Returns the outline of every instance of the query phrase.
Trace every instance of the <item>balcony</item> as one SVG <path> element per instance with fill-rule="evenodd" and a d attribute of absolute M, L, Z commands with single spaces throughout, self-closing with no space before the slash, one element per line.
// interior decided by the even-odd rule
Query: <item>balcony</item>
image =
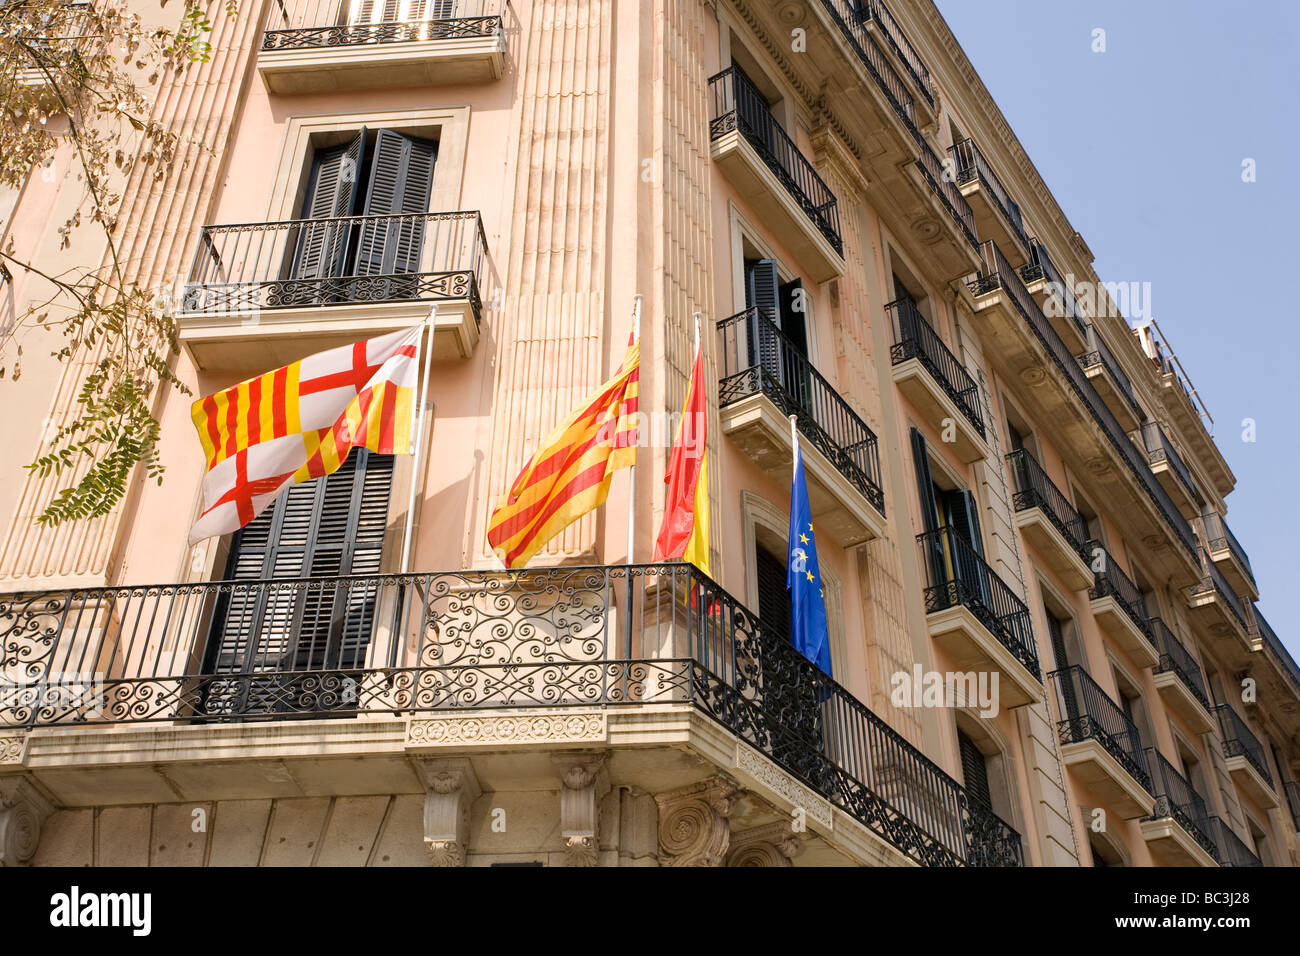
<path fill-rule="evenodd" d="M 1022 600 L 998 577 L 962 534 L 947 526 L 917 536 L 926 582 L 924 597 L 929 633 L 958 670 L 999 674 L 999 705 L 1008 709 L 1040 701 L 1043 688 L 1030 614 Z"/>
<path fill-rule="evenodd" d="M 1152 747 L 1146 751 L 1148 765 L 1151 769 L 1155 803 L 1151 816 L 1141 821 L 1142 835 L 1154 857 L 1168 866 L 1216 866 L 1219 854 L 1210 817 L 1204 799 L 1164 756 Z"/>
<path fill-rule="evenodd" d="M 1014 266 L 1025 266 L 1029 261 L 1032 245 L 1023 222 L 1020 209 L 993 171 L 992 167 L 971 138 L 950 146 L 949 154 L 955 166 L 955 178 L 962 194 L 968 200 L 974 213 L 979 235 L 1006 250 Z"/>
<path fill-rule="evenodd" d="M 1203 673 L 1199 665 L 1185 646 L 1160 618 L 1153 618 L 1148 622 L 1160 655 L 1158 663 L 1153 667 L 1154 683 L 1166 707 L 1181 717 L 1195 734 L 1209 733 L 1215 729 L 1216 725 Z"/>
<path fill-rule="evenodd" d="M 1071 590 L 1083 590 L 1092 584 L 1091 557 L 1087 549 L 1087 531 L 1085 522 L 1065 496 L 1050 479 L 1038 461 L 1026 449 L 1017 449 L 1006 456 L 1012 474 L 1014 491 L 1012 500 L 1016 524 L 1029 544 L 1040 554 Z"/>
<path fill-rule="evenodd" d="M 876 436 L 787 336 L 758 309 L 750 309 L 718 322 L 720 366 L 719 399 L 721 427 L 778 486 L 789 488 L 794 446 L 788 418 L 793 414 L 804 440 L 801 445 L 813 519 L 843 546 L 848 547 L 882 536 L 884 525 L 884 503 Z"/>
<path fill-rule="evenodd" d="M 1188 606 L 1191 618 L 1206 629 L 1209 635 L 1215 638 L 1229 638 L 1236 647 L 1244 646 L 1251 650 L 1250 625 L 1245 605 L 1233 590 L 1215 564 L 1202 552 L 1203 576 L 1201 581 L 1187 590 Z"/>
<path fill-rule="evenodd" d="M 256 65 L 268 90 L 277 95 L 477 83 L 500 79 L 504 70 L 505 34 L 497 0 L 404 0 L 400 3 L 374 3 L 367 0 L 294 0 L 274 6 L 268 19 Z"/>
<path fill-rule="evenodd" d="M 1252 601 L 1258 599 L 1259 593 L 1247 553 L 1233 534 L 1223 517 L 1209 508 L 1201 516 L 1207 553 L 1236 593 Z"/>
<path fill-rule="evenodd" d="M 1263 864 L 1254 853 L 1220 817 L 1211 818 L 1217 845 L 1219 849 L 1219 864 L 1224 867 L 1259 867 Z"/>
<path fill-rule="evenodd" d="M 1102 557 L 1101 570 L 1095 571 L 1093 586 L 1089 592 L 1091 610 L 1101 630 L 1141 668 L 1152 667 L 1158 663 L 1159 658 L 1143 594 L 1117 563 L 1109 552 L 1104 551 L 1098 542 L 1090 542 L 1089 551 Z"/>
<path fill-rule="evenodd" d="M 1287 702 L 1274 713 L 1278 719 L 1293 727 L 1297 709 L 1292 702 L 1300 696 L 1300 667 L 1257 607 L 1253 605 L 1250 609 L 1250 634 L 1252 645 L 1257 657 L 1269 665 L 1262 673 L 1252 667 L 1252 673 L 1258 675 L 1266 693 L 1277 694 L 1277 699 Z"/>
<path fill-rule="evenodd" d="M 359 216 L 204 227 L 186 288 L 178 325 L 200 368 L 274 367 L 331 346 L 420 324 L 435 305 L 434 358 L 469 357 L 477 344 L 481 311 L 481 288 L 486 275 L 486 242 L 478 212 L 442 212 L 395 216 Z"/>
<path fill-rule="evenodd" d="M 33 8 L 29 11 L 11 7 L 6 17 L 6 29 L 17 43 L 25 43 L 28 52 L 25 63 L 14 73 L 17 85 L 25 87 L 44 87 L 50 75 L 56 77 L 71 66 L 76 66 L 98 46 L 100 22 L 90 2 L 74 2 L 64 4 L 53 13 L 43 6 Z"/>
<path fill-rule="evenodd" d="M 1086 376 L 1073 355 L 995 244 L 986 241 L 981 247 L 982 268 L 965 282 L 978 323 L 994 347 L 985 350 L 1008 383 L 1036 406 L 1079 474 L 1091 475 L 1113 506 L 1117 517 L 1133 535 L 1149 544 L 1149 557 L 1160 574 L 1184 586 L 1199 578 L 1198 550 L 1192 527 L 1151 471 L 1144 453 L 1139 451 Z"/>
<path fill-rule="evenodd" d="M 843 275 L 845 269 L 836 197 L 771 113 L 767 101 L 740 67 L 734 66 L 709 78 L 709 88 L 714 106 L 710 123 L 711 158 L 791 251 L 802 268 L 818 283 Z"/>
<path fill-rule="evenodd" d="M 1227 768 L 1238 788 L 1266 810 L 1278 805 L 1264 748 L 1243 719 L 1231 706 L 1226 704 L 1218 707 L 1217 712 Z"/>
<path fill-rule="evenodd" d="M 1082 667 L 1075 665 L 1048 675 L 1055 689 L 1062 760 L 1073 774 L 1090 787 L 1094 794 L 1123 819 L 1130 820 L 1150 816 L 1155 807 L 1151 774 L 1137 729 L 1118 704 L 1109 698 Z"/>
<path fill-rule="evenodd" d="M 0 674 L 9 686 L 0 685 L 0 729 L 26 731 L 24 768 L 67 806 L 146 802 L 152 793 L 182 800 L 195 793 L 262 792 L 293 777 L 319 794 L 346 780 L 349 793 L 390 792 L 391 780 L 410 773 L 411 754 L 452 754 L 474 759 L 513 761 L 544 759 L 546 747 L 612 748 L 611 783 L 668 791 L 700 779 L 702 764 L 722 765 L 756 799 L 771 802 L 778 819 L 796 804 L 808 812 L 810 831 L 876 858 L 927 865 L 1021 865 L 1020 835 L 968 797 L 960 785 L 709 579 L 683 564 L 229 581 L 1 596 Z M 338 756 L 333 739 L 343 734 L 380 743 L 362 756 Z M 563 731 L 520 743 L 510 733 L 550 722 Z M 199 749 L 214 733 L 226 742 L 226 753 Z M 69 685 L 68 675 L 96 672 L 94 680 Z M 647 736 L 647 718 L 672 735 Z M 619 744 L 620 731 L 637 740 L 631 749 Z M 276 627 L 260 632 L 256 620 L 276 620 Z M 266 748 L 233 759 L 262 739 Z M 109 739 L 115 748 L 109 765 L 102 758 Z M 455 739 L 438 734 L 460 726 Z"/>
<path fill-rule="evenodd" d="M 978 237 L 974 211 L 925 139 L 918 137 L 916 145 L 920 155 L 916 161 L 905 165 L 904 169 L 914 189 L 916 203 L 903 211 L 902 216 L 913 220 L 913 229 L 932 258 L 940 274 L 954 276 L 966 274 L 973 266 L 978 245 Z"/>
<path fill-rule="evenodd" d="M 1085 334 L 1085 351 L 1078 356 L 1078 361 L 1099 395 L 1126 431 L 1132 431 L 1141 425 L 1145 415 L 1134 394 L 1132 384 L 1105 342 L 1090 323 Z"/>
<path fill-rule="evenodd" d="M 891 353 L 893 379 L 901 391 L 917 408 L 936 431 L 945 431 L 946 422 L 953 422 L 953 450 L 964 463 L 983 460 L 988 454 L 978 388 L 974 380 L 920 313 L 912 299 L 903 298 L 886 305 L 893 331 Z"/>
<path fill-rule="evenodd" d="M 911 81 L 914 90 L 919 93 L 925 109 L 932 119 L 935 108 L 935 95 L 932 81 L 925 65 L 886 5 L 880 0 L 858 0 L 859 17 L 870 35 L 883 41 L 881 46 L 892 53 Z"/>
<path fill-rule="evenodd" d="M 1074 295 L 1072 283 L 1060 274 L 1054 265 L 1045 246 L 1036 240 L 1032 242 L 1028 263 L 1020 269 L 1020 274 L 1027 291 L 1034 297 L 1043 313 L 1049 320 L 1059 336 L 1072 351 L 1086 348 L 1089 322 Z"/>
<path fill-rule="evenodd" d="M 1151 469 L 1162 486 L 1184 515 L 1190 517 L 1199 516 L 1202 512 L 1204 503 L 1189 469 L 1159 424 L 1155 422 L 1147 422 L 1142 425 L 1142 436 Z"/>

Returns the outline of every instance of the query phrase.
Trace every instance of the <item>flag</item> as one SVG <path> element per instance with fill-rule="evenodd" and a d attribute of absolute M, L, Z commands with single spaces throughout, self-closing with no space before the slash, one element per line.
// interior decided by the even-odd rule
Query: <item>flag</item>
<path fill-rule="evenodd" d="M 701 345 L 697 342 L 696 353 L 681 419 L 669 458 L 664 480 L 667 485 L 664 516 L 655 547 L 654 561 L 682 559 L 692 563 L 705 574 L 709 574 L 709 529 L 706 439 L 706 408 Z"/>
<path fill-rule="evenodd" d="M 789 531 L 789 549 L 787 567 L 787 586 L 791 601 L 791 640 L 796 649 L 829 676 L 832 672 L 823 585 L 820 574 L 810 508 L 797 432 L 794 436 L 794 460 Z"/>
<path fill-rule="evenodd" d="M 418 374 L 417 353 L 424 325 L 412 329 L 324 351 L 203 398 L 192 404 L 192 417 L 205 454 L 207 470 L 202 485 L 202 512 L 189 534 L 190 543 L 235 531 L 249 523 L 289 486 L 336 472 L 354 446 L 382 454 L 405 454 L 414 451 L 413 428 Z"/>
<path fill-rule="evenodd" d="M 639 376 L 639 341 L 630 341 L 622 362 L 614 375 L 595 392 L 585 398 L 569 416 L 548 435 L 501 498 L 489 521 L 488 542 L 507 568 L 523 568 L 536 552 L 568 525 L 606 501 L 614 470 L 635 465 Z"/>

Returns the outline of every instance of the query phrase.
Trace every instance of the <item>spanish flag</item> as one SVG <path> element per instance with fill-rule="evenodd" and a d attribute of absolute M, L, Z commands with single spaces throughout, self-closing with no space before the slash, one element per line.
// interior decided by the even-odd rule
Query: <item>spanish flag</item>
<path fill-rule="evenodd" d="M 418 373 L 417 356 L 423 325 L 407 330 L 321 352 L 203 398 L 192 404 L 192 417 L 208 464 L 202 487 L 202 511 L 189 535 L 190 543 L 235 531 L 249 523 L 291 485 L 326 476 L 339 468 L 353 447 L 362 447 L 381 454 L 405 454 L 414 451 L 413 429 Z"/>
<path fill-rule="evenodd" d="M 692 563 L 705 574 L 709 574 L 709 533 L 706 437 L 707 410 L 703 382 L 702 348 L 697 341 L 695 360 L 689 382 L 687 396 L 665 474 L 667 487 L 663 520 L 656 542 L 654 561 L 682 559 Z"/>
<path fill-rule="evenodd" d="M 488 543 L 509 569 L 523 568 L 537 551 L 575 520 L 602 504 L 607 499 L 613 471 L 635 465 L 639 376 L 639 341 L 631 341 L 617 372 L 548 435 L 503 496 L 489 520 Z"/>

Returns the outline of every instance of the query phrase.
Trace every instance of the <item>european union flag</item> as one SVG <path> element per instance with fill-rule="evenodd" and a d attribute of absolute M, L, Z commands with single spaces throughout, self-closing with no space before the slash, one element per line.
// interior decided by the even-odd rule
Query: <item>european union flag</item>
<path fill-rule="evenodd" d="M 789 533 L 789 550 L 787 564 L 787 587 L 791 600 L 791 639 L 794 647 L 830 677 L 832 671 L 824 594 L 819 568 L 810 508 L 797 432 L 794 434 L 794 462 Z"/>

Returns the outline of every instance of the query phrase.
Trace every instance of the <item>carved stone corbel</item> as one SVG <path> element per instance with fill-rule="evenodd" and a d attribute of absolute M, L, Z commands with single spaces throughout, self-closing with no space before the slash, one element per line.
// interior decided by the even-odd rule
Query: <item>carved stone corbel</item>
<path fill-rule="evenodd" d="M 731 848 L 726 861 L 727 867 L 789 867 L 796 856 L 801 852 L 805 836 L 793 831 L 789 823 L 779 822 L 749 829 L 734 835 Z"/>
<path fill-rule="evenodd" d="M 54 809 L 53 803 L 27 779 L 22 777 L 0 777 L 0 867 L 24 865 L 30 861 L 38 847 L 42 825 Z"/>
<path fill-rule="evenodd" d="M 599 806 L 601 797 L 609 790 L 608 776 L 605 770 L 605 753 L 595 754 L 563 754 L 553 756 L 553 762 L 562 783 L 560 797 L 561 835 L 565 842 L 566 863 L 570 866 L 593 866 L 597 863 L 599 844 Z"/>
<path fill-rule="evenodd" d="M 721 866 L 727 855 L 731 839 L 729 818 L 743 792 L 735 781 L 721 773 L 698 784 L 655 796 L 660 810 L 659 835 L 660 863 L 664 866 Z"/>
<path fill-rule="evenodd" d="M 449 867 L 464 866 L 468 851 L 470 816 L 472 805 L 482 791 L 469 759 L 465 758 L 444 758 L 440 759 L 421 759 L 417 761 L 426 789 L 424 812 L 424 840 L 432 865 Z"/>

